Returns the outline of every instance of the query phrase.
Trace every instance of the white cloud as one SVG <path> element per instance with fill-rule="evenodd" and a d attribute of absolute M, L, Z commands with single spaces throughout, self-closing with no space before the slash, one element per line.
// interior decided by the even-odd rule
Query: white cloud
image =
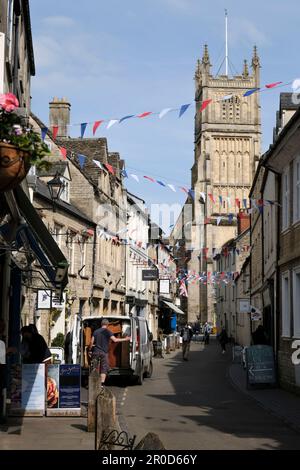
<path fill-rule="evenodd" d="M 231 20 L 230 19 L 231 25 L 229 23 L 229 32 L 230 42 L 235 45 L 238 45 L 242 43 L 250 44 L 254 45 L 255 44 L 259 46 L 266 46 L 270 45 L 270 40 L 262 30 L 257 28 L 255 24 L 249 20 L 244 18 L 235 18 Z"/>
<path fill-rule="evenodd" d="M 76 23 L 73 18 L 65 16 L 48 16 L 50 17 L 46 17 L 42 20 L 45 25 L 53 27 L 71 27 L 75 25 Z"/>

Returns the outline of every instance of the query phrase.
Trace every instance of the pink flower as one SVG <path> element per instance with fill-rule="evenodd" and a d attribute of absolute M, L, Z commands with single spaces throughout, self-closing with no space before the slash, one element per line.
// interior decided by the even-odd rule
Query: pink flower
<path fill-rule="evenodd" d="M 8 93 L 0 95 L 0 105 L 3 110 L 9 113 L 13 111 L 19 106 L 19 102 L 15 95 L 11 93 Z"/>

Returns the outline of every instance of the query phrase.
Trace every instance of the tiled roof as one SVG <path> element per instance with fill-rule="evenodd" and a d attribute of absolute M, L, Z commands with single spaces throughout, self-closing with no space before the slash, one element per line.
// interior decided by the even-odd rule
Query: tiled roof
<path fill-rule="evenodd" d="M 47 170 L 37 170 L 37 175 L 41 177 L 48 176 L 54 176 L 58 173 L 61 175 L 63 175 L 68 164 L 66 161 L 59 161 L 51 163 L 51 167 Z"/>

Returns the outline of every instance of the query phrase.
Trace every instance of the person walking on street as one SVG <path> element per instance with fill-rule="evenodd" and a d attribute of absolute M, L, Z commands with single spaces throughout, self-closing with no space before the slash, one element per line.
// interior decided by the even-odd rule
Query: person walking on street
<path fill-rule="evenodd" d="M 32 364 L 39 364 L 43 363 L 47 364 L 51 362 L 52 358 L 51 353 L 43 336 L 39 334 L 37 330 L 35 325 L 31 324 L 30 325 L 22 327 L 21 332 L 22 335 L 21 352 L 23 363 Z"/>
<path fill-rule="evenodd" d="M 93 334 L 89 347 L 89 351 L 91 352 L 91 356 L 92 360 L 96 359 L 100 361 L 100 369 L 101 385 L 103 388 L 106 378 L 107 374 L 109 370 L 108 353 L 110 340 L 116 343 L 126 341 L 130 341 L 129 335 L 124 338 L 116 338 L 112 332 L 108 329 L 109 321 L 108 319 L 103 319 L 101 323 L 101 328 L 96 329 Z"/>
<path fill-rule="evenodd" d="M 182 344 L 182 348 L 183 360 L 188 361 L 188 359 L 190 348 L 190 343 L 193 336 L 193 331 L 190 325 L 186 324 L 184 328 L 181 330 Z"/>
<path fill-rule="evenodd" d="M 211 331 L 211 327 L 208 322 L 205 322 L 204 329 L 204 336 L 203 341 L 204 339 L 204 344 L 209 344 L 210 335 Z"/>
<path fill-rule="evenodd" d="M 225 328 L 223 327 L 220 333 L 218 338 L 222 349 L 222 353 L 223 355 L 226 351 L 226 345 L 229 341 L 229 339 Z"/>

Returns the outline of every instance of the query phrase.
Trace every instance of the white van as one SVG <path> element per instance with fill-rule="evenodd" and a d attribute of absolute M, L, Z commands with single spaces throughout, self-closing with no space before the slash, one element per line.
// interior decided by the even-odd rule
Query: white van
<path fill-rule="evenodd" d="M 149 330 L 146 319 L 142 317 L 126 316 L 97 316 L 84 317 L 81 321 L 79 315 L 76 315 L 75 321 L 70 340 L 72 363 L 80 363 L 82 368 L 82 376 L 88 375 L 90 361 L 88 355 L 88 347 L 94 330 L 101 327 L 101 322 L 104 317 L 109 320 L 108 329 L 112 331 L 116 337 L 121 337 L 130 336 L 130 342 L 110 343 L 108 356 L 110 369 L 109 376 L 117 375 L 120 376 L 131 376 L 135 378 L 137 383 L 142 385 L 144 377 L 151 377 L 153 369 L 152 356 L 152 334 Z"/>

